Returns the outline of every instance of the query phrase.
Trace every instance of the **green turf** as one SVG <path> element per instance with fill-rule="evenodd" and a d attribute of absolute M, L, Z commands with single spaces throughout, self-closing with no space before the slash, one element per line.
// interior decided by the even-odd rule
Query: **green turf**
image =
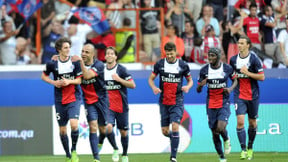
<path fill-rule="evenodd" d="M 64 156 L 0 156 L 0 162 L 64 162 Z M 216 153 L 201 153 L 203 154 L 195 153 L 179 153 L 177 158 L 178 162 L 217 162 L 219 161 L 217 156 Z M 256 151 L 254 159 L 250 161 L 253 162 L 288 162 L 288 153 L 271 153 L 261 152 L 257 152 Z M 129 161 L 132 162 L 169 162 L 169 154 L 130 154 L 129 157 Z M 227 155 L 227 161 L 230 162 L 244 162 L 249 160 L 239 160 L 239 153 L 233 153 L 229 155 Z M 80 158 L 80 162 L 93 162 L 92 157 L 93 156 L 85 155 L 80 155 L 79 158 Z M 101 162 L 111 162 L 111 155 L 101 155 Z"/>

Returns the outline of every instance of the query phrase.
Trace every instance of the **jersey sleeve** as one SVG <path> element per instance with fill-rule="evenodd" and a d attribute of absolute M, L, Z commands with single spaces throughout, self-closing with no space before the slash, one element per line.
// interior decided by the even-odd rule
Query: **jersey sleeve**
<path fill-rule="evenodd" d="M 131 75 L 132 74 L 129 74 L 126 68 L 122 66 L 121 67 L 119 71 L 120 74 L 118 74 L 120 77 L 127 81 L 132 80 L 133 79 Z"/>
<path fill-rule="evenodd" d="M 160 68 L 160 62 L 158 61 L 153 67 L 153 69 L 152 73 L 156 76 L 158 75 Z"/>
<path fill-rule="evenodd" d="M 44 67 L 43 73 L 48 76 L 49 76 L 49 75 L 53 70 L 54 64 L 51 62 L 50 62 L 46 63 L 46 65 Z"/>
<path fill-rule="evenodd" d="M 232 80 L 233 80 L 237 77 L 236 73 L 231 65 L 226 64 L 227 68 L 227 73 L 229 74 L 229 78 Z"/>
<path fill-rule="evenodd" d="M 190 77 L 191 75 L 190 69 L 187 63 L 184 63 L 183 72 L 185 73 L 183 73 L 186 78 Z"/>
<path fill-rule="evenodd" d="M 80 61 L 78 61 L 74 63 L 75 69 L 74 67 L 74 71 L 76 78 L 81 77 L 82 77 L 83 74 L 80 66 Z"/>
<path fill-rule="evenodd" d="M 204 68 L 201 68 L 199 73 L 198 80 L 198 84 L 202 82 L 203 80 L 207 78 L 207 73 L 205 69 L 206 69 L 206 66 L 202 67 Z"/>
<path fill-rule="evenodd" d="M 264 73 L 262 61 L 257 57 L 255 57 L 255 68 L 256 72 L 260 74 L 263 73 Z"/>

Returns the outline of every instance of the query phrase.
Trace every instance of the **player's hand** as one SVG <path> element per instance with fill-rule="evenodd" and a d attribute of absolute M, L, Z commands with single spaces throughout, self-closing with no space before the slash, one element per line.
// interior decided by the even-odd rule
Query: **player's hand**
<path fill-rule="evenodd" d="M 223 92 L 224 94 L 228 94 L 229 95 L 231 91 L 230 88 L 223 88 Z"/>
<path fill-rule="evenodd" d="M 118 82 L 120 82 L 121 79 L 117 73 L 113 74 L 112 75 L 112 79 Z"/>
<path fill-rule="evenodd" d="M 187 86 L 183 86 L 181 89 L 183 92 L 188 93 L 189 91 L 189 87 Z"/>
<path fill-rule="evenodd" d="M 203 87 L 205 84 L 206 86 L 207 80 L 209 78 L 206 78 L 200 82 L 199 86 Z"/>
<path fill-rule="evenodd" d="M 61 80 L 58 80 L 54 81 L 54 86 L 58 88 L 61 88 L 62 86 L 62 81 Z"/>
<path fill-rule="evenodd" d="M 158 87 L 154 87 L 156 88 L 153 88 L 153 93 L 156 95 L 162 92 Z"/>
<path fill-rule="evenodd" d="M 53 55 L 51 59 L 51 60 L 56 61 L 58 60 L 58 55 Z"/>
<path fill-rule="evenodd" d="M 67 79 L 62 76 L 62 81 L 61 79 L 62 83 L 62 86 L 68 86 L 70 84 L 70 80 Z"/>
<path fill-rule="evenodd" d="M 71 61 L 74 62 L 81 60 L 82 60 L 82 58 L 76 55 L 74 55 L 73 57 L 72 55 Z"/>
<path fill-rule="evenodd" d="M 249 71 L 248 70 L 247 66 L 242 66 L 240 70 L 240 72 L 247 75 Z"/>

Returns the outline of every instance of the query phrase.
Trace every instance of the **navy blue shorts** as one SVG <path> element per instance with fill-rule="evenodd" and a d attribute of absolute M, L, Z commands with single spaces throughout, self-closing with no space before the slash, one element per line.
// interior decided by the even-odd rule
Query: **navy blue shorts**
<path fill-rule="evenodd" d="M 239 99 L 235 100 L 235 105 L 236 115 L 245 115 L 247 113 L 249 118 L 251 119 L 255 119 L 258 118 L 259 99 L 257 98 L 258 99 L 254 99 L 250 101 L 251 100 L 247 100 Z"/>
<path fill-rule="evenodd" d="M 159 103 L 160 108 L 161 120 L 161 127 L 165 127 L 169 126 L 172 122 L 180 123 L 183 115 L 184 109 L 183 102 L 176 102 L 176 105 L 164 105 L 161 103 Z"/>
<path fill-rule="evenodd" d="M 95 120 L 97 120 L 99 126 L 105 126 L 107 123 L 107 121 L 108 108 L 107 103 L 109 102 L 105 103 L 105 100 L 99 100 L 98 102 L 91 104 L 86 104 L 85 102 L 85 106 L 87 121 L 89 122 Z"/>
<path fill-rule="evenodd" d="M 79 119 L 80 109 L 81 101 L 79 100 L 77 100 L 68 104 L 64 104 L 57 102 L 55 102 L 56 116 L 57 121 L 59 126 L 66 126 L 69 119 Z"/>
<path fill-rule="evenodd" d="M 129 113 L 128 111 L 126 112 L 121 113 L 115 112 L 110 109 L 108 109 L 108 123 L 113 124 L 111 125 L 115 126 L 115 122 L 116 120 L 117 127 L 118 129 L 125 130 L 129 130 Z"/>
<path fill-rule="evenodd" d="M 215 129 L 217 126 L 217 121 L 221 120 L 222 121 L 226 121 L 224 122 L 228 123 L 228 120 L 231 113 L 230 108 L 230 103 L 226 103 L 228 104 L 224 104 L 222 108 L 213 109 L 209 109 L 206 105 L 206 108 L 208 119 L 209 128 L 211 129 Z"/>

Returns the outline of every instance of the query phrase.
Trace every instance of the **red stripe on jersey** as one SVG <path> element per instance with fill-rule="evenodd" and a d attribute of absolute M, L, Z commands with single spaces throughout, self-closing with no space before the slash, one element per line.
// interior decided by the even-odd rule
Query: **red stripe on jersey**
<path fill-rule="evenodd" d="M 215 109 L 224 107 L 223 106 L 223 89 L 209 89 L 209 99 L 208 108 Z"/>
<path fill-rule="evenodd" d="M 241 99 L 248 100 L 252 100 L 252 89 L 250 79 L 239 79 L 239 98 Z"/>
<path fill-rule="evenodd" d="M 75 90 L 75 85 L 69 85 L 67 86 L 62 88 L 62 104 L 66 104 L 76 101 Z"/>
<path fill-rule="evenodd" d="M 178 84 L 176 83 L 172 83 L 164 82 L 163 87 L 163 99 L 162 103 L 165 105 L 175 105 L 176 103 L 176 96 L 177 88 Z"/>
<path fill-rule="evenodd" d="M 122 97 L 119 90 L 109 90 L 108 93 L 109 99 L 110 109 L 114 111 L 119 113 L 123 113 L 123 106 Z"/>
<path fill-rule="evenodd" d="M 81 86 L 84 94 L 85 100 L 85 101 L 87 104 L 91 104 L 97 102 L 99 97 L 98 96 L 95 90 L 95 88 L 93 84 L 84 85 L 82 84 Z"/>
<path fill-rule="evenodd" d="M 92 72 L 94 72 L 96 77 L 98 76 L 98 73 L 96 72 L 92 69 Z"/>

